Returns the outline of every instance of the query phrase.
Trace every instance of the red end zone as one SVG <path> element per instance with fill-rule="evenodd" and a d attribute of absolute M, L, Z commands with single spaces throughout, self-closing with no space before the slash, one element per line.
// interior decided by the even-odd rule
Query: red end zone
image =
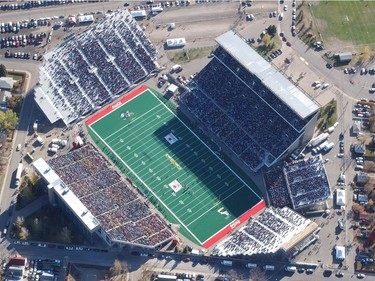
<path fill-rule="evenodd" d="M 256 205 L 244 214 L 227 226 L 207 240 L 203 242 L 203 247 L 208 248 L 215 244 L 224 237 L 230 232 L 237 228 L 242 224 L 248 220 L 251 216 L 253 216 L 262 210 L 266 207 L 266 204 L 264 200 L 262 200 Z"/>
<path fill-rule="evenodd" d="M 91 117 L 85 122 L 86 125 L 90 125 L 95 122 L 99 119 L 108 114 L 120 106 L 124 104 L 128 101 L 142 93 L 149 88 L 146 87 L 148 86 L 142 85 L 140 88 L 136 89 L 116 102 L 115 102 Z"/>

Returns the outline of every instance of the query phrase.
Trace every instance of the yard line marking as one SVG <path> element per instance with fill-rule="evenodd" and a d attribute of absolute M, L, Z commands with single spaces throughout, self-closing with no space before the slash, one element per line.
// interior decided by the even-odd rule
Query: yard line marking
<path fill-rule="evenodd" d="M 160 104 L 152 108 L 138 117 L 135 118 L 128 122 L 130 123 L 126 124 L 125 125 L 114 132 L 103 139 L 105 140 L 118 133 L 118 131 L 122 130 L 128 126 L 133 122 L 137 120 L 150 112 L 156 108 L 160 106 Z"/>

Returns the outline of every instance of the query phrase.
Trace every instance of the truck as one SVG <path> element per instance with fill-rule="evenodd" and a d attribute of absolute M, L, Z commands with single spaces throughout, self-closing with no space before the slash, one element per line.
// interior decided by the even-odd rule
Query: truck
<path fill-rule="evenodd" d="M 152 7 L 151 10 L 152 13 L 155 14 L 159 13 L 163 11 L 163 8 L 159 6 L 155 6 L 157 7 Z"/>
<path fill-rule="evenodd" d="M 328 143 L 324 148 L 323 146 L 323 151 L 326 153 L 334 147 L 334 143 L 332 142 L 330 143 Z"/>
<path fill-rule="evenodd" d="M 327 133 L 323 133 L 312 139 L 308 145 L 308 148 L 312 148 L 318 145 L 324 141 L 329 137 L 329 133 L 325 132 Z"/>
<path fill-rule="evenodd" d="M 227 266 L 232 266 L 233 264 L 233 262 L 228 260 L 223 260 L 221 263 L 222 265 Z"/>
<path fill-rule="evenodd" d="M 42 145 L 44 144 L 44 141 L 39 135 L 36 140 Z"/>
<path fill-rule="evenodd" d="M 60 145 L 61 141 L 60 139 L 52 139 L 51 143 L 52 141 L 52 144 L 55 144 Z"/>
<path fill-rule="evenodd" d="M 325 130 L 326 133 L 332 133 L 339 123 L 337 121 L 334 125 Z"/>
<path fill-rule="evenodd" d="M 52 153 L 56 153 L 58 150 L 58 148 L 54 147 L 52 147 L 47 150 Z"/>
<path fill-rule="evenodd" d="M 264 265 L 263 268 L 264 270 L 269 271 L 274 271 L 275 270 L 275 266 L 273 265 Z"/>
<path fill-rule="evenodd" d="M 297 267 L 295 266 L 286 266 L 285 269 L 286 271 L 291 272 L 296 272 L 297 271 Z"/>
<path fill-rule="evenodd" d="M 257 264 L 253 263 L 247 263 L 245 266 L 246 268 L 251 269 L 257 268 Z"/>
<path fill-rule="evenodd" d="M 16 174 L 15 184 L 17 188 L 18 187 L 20 183 L 21 175 L 22 177 L 23 168 L 23 164 L 21 163 L 19 163 L 18 166 Z"/>
<path fill-rule="evenodd" d="M 328 145 L 328 141 L 325 141 L 317 147 L 315 148 L 313 148 L 312 152 L 315 154 L 319 153 L 324 147 Z"/>

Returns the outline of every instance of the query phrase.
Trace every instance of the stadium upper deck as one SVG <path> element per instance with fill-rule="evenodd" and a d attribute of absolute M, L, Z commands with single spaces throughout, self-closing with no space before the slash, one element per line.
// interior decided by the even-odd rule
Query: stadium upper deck
<path fill-rule="evenodd" d="M 313 133 L 318 113 L 318 107 L 311 101 L 307 102 L 308 97 L 301 93 L 297 95 L 294 87 L 283 75 L 279 79 L 278 85 L 284 85 L 283 91 L 289 89 L 294 97 L 291 101 L 286 101 L 281 94 L 275 94 L 269 84 L 263 84 L 263 80 L 249 71 L 253 69 L 246 64 L 246 57 L 242 59 L 241 54 L 253 51 L 241 38 L 238 49 L 227 45 L 224 40 L 217 40 L 221 46 L 214 53 L 214 57 L 210 62 L 194 79 L 189 85 L 190 90 L 181 95 L 181 102 L 212 132 L 250 168 L 255 171 L 265 165 L 269 167 L 275 163 L 283 156 L 309 141 Z M 254 59 L 258 61 L 263 60 L 259 55 L 253 54 Z M 303 111 L 295 111 L 299 107 L 304 107 Z M 229 54 L 226 49 L 230 50 Z"/>
<path fill-rule="evenodd" d="M 67 124 L 83 116 L 87 115 L 126 90 L 133 87 L 152 73 L 157 67 L 156 60 L 157 52 L 138 24 L 134 20 L 127 10 L 118 10 L 97 23 L 92 25 L 85 31 L 77 35 L 70 36 L 63 44 L 45 55 L 45 62 L 40 69 L 40 84 L 35 90 L 35 99 L 51 123 L 55 122 L 60 119 Z"/>

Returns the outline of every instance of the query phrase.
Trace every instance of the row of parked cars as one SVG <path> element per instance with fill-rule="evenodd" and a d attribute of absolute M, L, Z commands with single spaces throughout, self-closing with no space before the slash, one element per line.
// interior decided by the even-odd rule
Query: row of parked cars
<path fill-rule="evenodd" d="M 65 4 L 74 3 L 89 2 L 88 0 L 42 0 L 38 1 L 30 1 L 21 3 L 17 3 L 7 4 L 0 5 L 0 10 L 6 11 L 24 9 L 29 9 L 33 8 L 49 6 L 54 5 L 61 5 Z M 95 2 L 99 2 L 99 0 L 90 0 L 90 2 Z"/>
<path fill-rule="evenodd" d="M 31 58 L 31 54 L 30 53 L 18 52 L 14 52 L 14 53 L 7 50 L 5 53 L 5 58 L 12 58 L 25 59 L 29 59 Z M 34 54 L 32 58 L 34 59 L 32 60 L 37 60 L 39 59 L 39 55 L 38 54 Z"/>
<path fill-rule="evenodd" d="M 22 29 L 31 28 L 35 28 L 39 26 L 50 26 L 51 23 L 51 19 L 58 19 L 59 17 L 55 16 L 57 17 L 49 18 L 34 19 L 15 22 L 6 22 L 0 23 L 0 32 L 3 33 L 17 33 Z"/>
<path fill-rule="evenodd" d="M 278 49 L 274 51 L 265 59 L 270 62 L 271 60 L 277 57 L 282 54 L 282 53 L 281 49 Z"/>
<path fill-rule="evenodd" d="M 17 35 L 0 38 L 0 40 L 1 48 L 18 47 L 24 47 L 28 45 L 39 45 L 47 35 L 44 31 L 40 33 L 36 34 L 29 33 L 31 34 Z"/>

